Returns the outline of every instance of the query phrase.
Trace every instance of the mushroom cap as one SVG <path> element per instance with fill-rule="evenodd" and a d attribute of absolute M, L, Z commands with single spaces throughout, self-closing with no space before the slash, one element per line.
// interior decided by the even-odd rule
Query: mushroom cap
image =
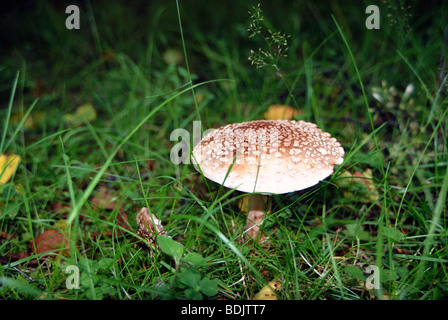
<path fill-rule="evenodd" d="M 250 193 L 254 192 L 280 194 L 301 190 L 313 186 L 333 173 L 333 166 L 343 163 L 344 151 L 340 143 L 328 133 L 324 132 L 315 124 L 303 121 L 285 120 L 257 120 L 247 122 L 228 124 L 206 135 L 193 149 L 192 161 L 196 170 L 200 171 L 209 179 L 232 189 Z"/>

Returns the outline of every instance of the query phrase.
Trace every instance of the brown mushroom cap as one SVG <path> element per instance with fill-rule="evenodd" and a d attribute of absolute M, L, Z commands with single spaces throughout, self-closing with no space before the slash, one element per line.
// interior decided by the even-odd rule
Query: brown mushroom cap
<path fill-rule="evenodd" d="M 343 163 L 344 150 L 339 142 L 328 133 L 324 132 L 314 124 L 302 121 L 286 120 L 258 120 L 226 125 L 206 135 L 198 145 L 194 148 L 192 158 L 195 168 L 203 173 L 207 178 L 230 188 L 245 192 L 255 192 L 281 194 L 301 190 L 316 184 L 333 173 L 333 166 Z"/>

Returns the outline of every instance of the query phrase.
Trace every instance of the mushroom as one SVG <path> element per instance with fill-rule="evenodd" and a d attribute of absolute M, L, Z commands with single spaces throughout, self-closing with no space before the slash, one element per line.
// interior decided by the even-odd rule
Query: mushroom
<path fill-rule="evenodd" d="M 149 249 L 156 247 L 160 249 L 157 243 L 157 236 L 160 235 L 166 236 L 167 232 L 164 229 L 160 221 L 154 214 L 150 214 L 148 208 L 143 207 L 136 216 L 137 224 L 139 228 L 137 232 L 138 237 L 143 238 L 145 241 L 141 243 L 139 241 L 138 245 L 142 244 Z M 137 244 L 134 246 L 137 247 Z M 152 251 L 151 254 L 152 257 Z"/>
<path fill-rule="evenodd" d="M 234 189 L 251 194 L 245 232 L 254 239 L 261 242 L 265 237 L 259 230 L 265 216 L 270 210 L 270 194 L 283 194 L 305 189 L 314 185 L 332 174 L 334 165 L 340 165 L 343 161 L 344 151 L 340 143 L 328 133 L 324 132 L 315 124 L 303 121 L 285 120 L 256 120 L 247 122 L 228 124 L 206 135 L 193 149 L 192 160 L 195 168 L 210 180 L 217 182 L 228 188 Z"/>

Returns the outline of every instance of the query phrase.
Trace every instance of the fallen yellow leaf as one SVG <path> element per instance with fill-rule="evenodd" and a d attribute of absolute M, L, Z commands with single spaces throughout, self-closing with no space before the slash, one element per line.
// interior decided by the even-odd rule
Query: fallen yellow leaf
<path fill-rule="evenodd" d="M 264 118 L 267 120 L 289 120 L 293 119 L 296 115 L 300 114 L 300 111 L 289 106 L 285 105 L 271 105 L 268 109 L 264 114 Z"/>
<path fill-rule="evenodd" d="M 164 62 L 168 65 L 178 65 L 182 63 L 184 58 L 183 53 L 180 51 L 176 49 L 168 49 L 162 54 L 162 58 Z"/>
<path fill-rule="evenodd" d="M 23 128 L 27 129 L 31 129 L 36 127 L 36 125 L 31 115 L 30 114 L 26 120 L 25 120 L 23 124 Z M 13 124 L 21 123 L 19 122 L 23 119 L 23 114 L 21 113 L 16 113 L 10 116 L 10 123 Z"/>
<path fill-rule="evenodd" d="M 254 300 L 278 300 L 275 291 L 277 291 L 281 290 L 281 283 L 279 280 L 275 280 L 270 282 L 266 285 L 255 295 Z"/>
<path fill-rule="evenodd" d="M 33 129 L 37 127 L 43 123 L 46 114 L 40 111 L 38 111 L 28 115 L 28 117 L 24 120 L 23 124 L 23 128 L 28 129 Z M 19 124 L 22 120 L 24 116 L 23 112 L 17 112 L 19 113 L 12 114 L 10 118 L 10 123 L 13 124 Z"/>
<path fill-rule="evenodd" d="M 362 172 L 358 171 L 354 171 L 353 173 L 346 171 L 340 176 L 341 178 L 336 181 L 336 184 L 341 187 L 344 191 L 344 197 L 348 199 L 356 200 L 364 203 L 369 203 L 377 201 L 379 197 L 379 193 L 374 182 L 372 170 L 368 168 Z"/>
<path fill-rule="evenodd" d="M 0 155 L 0 182 L 1 184 L 5 184 L 10 180 L 17 168 L 21 160 L 21 157 L 13 154 L 8 156 L 8 155 L 4 154 Z"/>
<path fill-rule="evenodd" d="M 81 106 L 76 109 L 75 113 L 71 114 L 65 114 L 63 117 L 64 120 L 70 123 L 75 126 L 82 125 L 85 121 L 90 122 L 96 119 L 97 115 L 95 110 L 92 104 L 86 104 Z"/>

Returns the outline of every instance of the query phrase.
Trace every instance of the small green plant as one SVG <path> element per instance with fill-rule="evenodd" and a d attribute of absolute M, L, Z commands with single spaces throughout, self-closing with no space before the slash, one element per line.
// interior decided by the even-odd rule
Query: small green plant
<path fill-rule="evenodd" d="M 289 93 L 289 98 L 297 105 L 295 98 L 292 94 L 292 90 L 291 87 L 283 76 L 279 63 L 281 59 L 287 57 L 288 46 L 288 42 L 287 40 L 290 36 L 279 31 L 275 32 L 265 26 L 263 13 L 259 3 L 256 7 L 252 7 L 253 11 L 249 11 L 251 21 L 247 30 L 249 33 L 249 38 L 260 37 L 263 39 L 266 49 L 259 48 L 255 51 L 250 49 L 248 60 L 257 68 L 271 67 L 275 70 L 275 74 L 280 78 L 283 85 L 285 86 Z"/>
<path fill-rule="evenodd" d="M 167 283 L 158 288 L 156 294 L 162 299 L 176 299 L 201 300 L 205 297 L 212 297 L 216 295 L 218 291 L 218 280 L 204 277 L 198 269 L 206 264 L 206 259 L 199 254 L 194 252 L 184 254 L 184 247 L 177 242 L 168 237 L 162 236 L 158 236 L 157 240 L 160 248 L 163 252 L 173 258 L 175 262 L 175 269 L 173 274 Z"/>
<path fill-rule="evenodd" d="M 258 48 L 258 51 L 251 50 L 248 59 L 254 65 L 258 68 L 261 68 L 267 66 L 273 67 L 276 71 L 277 75 L 281 76 L 280 72 L 279 61 L 282 58 L 287 57 L 286 52 L 288 49 L 288 44 L 287 39 L 289 36 L 280 32 L 274 32 L 270 29 L 266 29 L 263 25 L 264 18 L 259 3 L 257 7 L 253 7 L 253 11 L 249 12 L 251 21 L 247 30 L 250 34 L 248 38 L 252 38 L 258 36 L 264 40 L 266 45 L 266 49 Z"/>
<path fill-rule="evenodd" d="M 116 298 L 117 290 L 113 285 L 109 283 L 110 274 L 109 273 L 114 263 L 114 260 L 109 258 L 102 258 L 98 260 L 91 260 L 86 258 L 79 261 L 78 265 L 80 269 L 80 289 L 84 291 L 88 299 L 100 300 L 108 296 Z"/>

